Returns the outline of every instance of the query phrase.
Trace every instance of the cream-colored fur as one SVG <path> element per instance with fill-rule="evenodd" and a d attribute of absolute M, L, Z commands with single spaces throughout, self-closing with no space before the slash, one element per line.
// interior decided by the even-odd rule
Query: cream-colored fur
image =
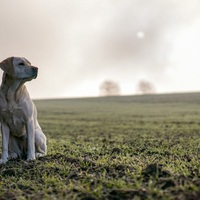
<path fill-rule="evenodd" d="M 10 57 L 0 63 L 0 68 L 4 71 L 3 75 L 2 82 L 0 89 L 0 115 L 2 138 L 2 155 L 0 161 L 0 163 L 6 163 L 10 159 L 14 159 L 20 157 L 26 156 L 28 161 L 33 160 L 38 157 L 46 155 L 47 148 L 46 143 L 46 137 L 42 131 L 37 120 L 37 111 L 35 106 L 31 99 L 24 83 L 33 79 L 37 77 L 38 68 L 31 65 L 31 64 L 27 59 L 19 57 Z"/>

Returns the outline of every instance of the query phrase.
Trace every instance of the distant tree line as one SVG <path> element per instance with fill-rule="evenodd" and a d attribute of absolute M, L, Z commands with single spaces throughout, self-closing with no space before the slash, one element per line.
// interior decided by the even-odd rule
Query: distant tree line
<path fill-rule="evenodd" d="M 107 80 L 103 82 L 100 87 L 100 95 L 103 96 L 116 96 L 120 95 L 120 87 L 118 83 L 110 80 Z"/>
<path fill-rule="evenodd" d="M 137 86 L 137 92 L 141 94 L 152 94 L 156 93 L 156 90 L 154 85 L 152 85 L 154 84 L 150 82 L 145 80 L 141 80 L 141 82 L 140 80 Z"/>
<path fill-rule="evenodd" d="M 106 80 L 101 84 L 99 89 L 100 91 L 100 95 L 103 96 L 119 96 L 121 94 L 121 90 L 119 84 L 117 82 L 110 80 Z M 136 92 L 140 94 L 152 94 L 156 93 L 156 90 L 154 84 L 150 82 L 145 80 L 141 80 L 137 85 Z"/>

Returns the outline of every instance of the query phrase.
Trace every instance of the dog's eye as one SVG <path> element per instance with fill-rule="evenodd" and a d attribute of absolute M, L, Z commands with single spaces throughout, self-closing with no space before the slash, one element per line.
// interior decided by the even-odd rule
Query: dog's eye
<path fill-rule="evenodd" d="M 21 65 L 21 66 L 25 64 L 22 62 L 21 62 L 17 65 Z"/>

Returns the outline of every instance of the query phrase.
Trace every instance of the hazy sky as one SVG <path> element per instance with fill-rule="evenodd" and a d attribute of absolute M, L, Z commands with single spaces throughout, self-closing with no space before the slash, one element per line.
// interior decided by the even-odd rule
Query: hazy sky
<path fill-rule="evenodd" d="M 86 96 L 99 96 L 99 85 L 105 80 L 112 80 L 119 83 L 122 94 L 135 94 L 137 83 L 141 80 L 148 80 L 154 84 L 158 93 L 182 91 L 200 91 L 200 0 L 95 0 L 2 0 L 0 3 L 0 61 L 10 56 L 22 56 L 27 58 L 34 65 L 39 66 L 39 74 L 37 79 L 26 84 L 33 98 L 75 97 Z"/>

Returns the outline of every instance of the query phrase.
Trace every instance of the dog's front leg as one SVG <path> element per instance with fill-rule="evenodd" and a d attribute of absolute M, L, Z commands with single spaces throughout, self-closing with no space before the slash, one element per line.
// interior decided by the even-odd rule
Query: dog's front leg
<path fill-rule="evenodd" d="M 26 130 L 27 130 L 28 144 L 28 154 L 27 159 L 28 161 L 36 159 L 35 158 L 35 131 L 33 119 L 29 119 L 27 123 Z"/>
<path fill-rule="evenodd" d="M 1 124 L 2 140 L 2 154 L 0 162 L 0 164 L 5 163 L 8 161 L 8 149 L 9 143 L 10 131 L 8 125 L 4 123 Z"/>

